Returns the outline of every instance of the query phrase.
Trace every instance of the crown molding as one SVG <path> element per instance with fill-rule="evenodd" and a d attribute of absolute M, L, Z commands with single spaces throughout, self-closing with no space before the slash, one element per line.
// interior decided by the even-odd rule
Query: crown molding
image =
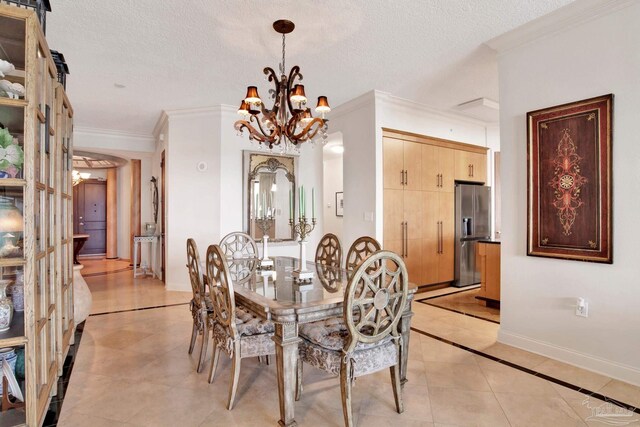
<path fill-rule="evenodd" d="M 453 112 L 450 112 L 438 109 L 409 100 L 392 95 L 386 92 L 379 91 L 375 91 L 376 97 L 376 101 L 379 101 L 383 104 L 398 108 L 406 109 L 415 112 L 416 111 L 447 119 L 474 125 L 485 127 L 492 124 L 491 122 L 485 122 L 481 120 L 471 118 L 467 116 Z"/>
<path fill-rule="evenodd" d="M 366 105 L 374 105 L 377 91 L 376 90 L 372 90 L 357 97 L 343 103 L 338 106 L 333 108 L 328 119 L 337 118 L 343 115 L 345 115 L 357 110 Z"/>
<path fill-rule="evenodd" d="M 88 127 L 80 126 L 74 126 L 74 133 L 78 133 L 90 135 L 96 135 L 115 138 L 137 139 L 142 140 L 146 142 L 150 141 L 154 141 L 153 135 L 142 133 L 130 132 L 122 131 L 111 129 L 105 129 Z"/>
<path fill-rule="evenodd" d="M 548 14 L 540 17 L 488 41 L 484 44 L 501 54 L 538 39 L 556 34 L 632 5 L 637 4 L 637 0 L 581 0 L 575 1 Z"/>
<path fill-rule="evenodd" d="M 152 133 L 156 141 L 160 140 L 160 135 L 162 132 L 162 130 L 168 122 L 169 118 L 168 114 L 163 110 L 161 113 L 159 118 L 155 125 L 153 130 Z"/>

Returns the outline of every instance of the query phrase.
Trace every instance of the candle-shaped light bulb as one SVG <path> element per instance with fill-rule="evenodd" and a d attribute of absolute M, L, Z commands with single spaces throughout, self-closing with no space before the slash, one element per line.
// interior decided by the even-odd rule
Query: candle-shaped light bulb
<path fill-rule="evenodd" d="M 292 191 L 293 190 L 289 189 L 289 219 L 292 220 L 293 218 L 293 196 Z"/>

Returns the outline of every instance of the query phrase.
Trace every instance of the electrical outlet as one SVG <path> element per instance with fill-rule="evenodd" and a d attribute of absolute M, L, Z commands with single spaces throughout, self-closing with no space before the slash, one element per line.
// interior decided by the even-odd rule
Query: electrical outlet
<path fill-rule="evenodd" d="M 575 312 L 575 316 L 588 317 L 588 303 L 585 298 L 579 297 L 577 300 L 576 308 Z"/>

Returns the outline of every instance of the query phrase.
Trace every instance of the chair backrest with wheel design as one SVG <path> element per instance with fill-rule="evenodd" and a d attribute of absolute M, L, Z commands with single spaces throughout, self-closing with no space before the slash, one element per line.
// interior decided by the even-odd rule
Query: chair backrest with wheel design
<path fill-rule="evenodd" d="M 208 288 L 214 312 L 215 321 L 223 327 L 231 340 L 235 340 L 237 333 L 235 318 L 236 318 L 236 309 L 233 283 L 229 272 L 227 259 L 221 248 L 217 245 L 210 245 L 207 251 L 206 258 L 206 266 L 208 281 Z"/>
<path fill-rule="evenodd" d="M 205 295 L 202 275 L 200 272 L 200 260 L 197 246 L 194 239 L 190 238 L 187 241 L 187 266 L 191 283 L 194 303 L 200 305 Z"/>
<path fill-rule="evenodd" d="M 342 254 L 342 248 L 339 239 L 335 234 L 327 233 L 322 238 L 317 247 L 315 258 L 315 263 L 327 266 L 334 266 L 339 268 L 341 266 Z"/>
<path fill-rule="evenodd" d="M 219 247 L 221 248 L 222 252 L 226 257 L 231 259 L 252 258 L 258 258 L 258 249 L 255 240 L 248 234 L 240 232 L 233 232 L 228 234 L 221 239 Z"/>
<path fill-rule="evenodd" d="M 368 256 L 377 251 L 381 250 L 381 246 L 377 240 L 368 236 L 364 236 L 355 240 L 347 252 L 346 263 L 346 271 L 354 271 Z"/>
<path fill-rule="evenodd" d="M 346 289 L 343 313 L 350 338 L 344 350 L 347 354 L 353 352 L 359 342 L 369 344 L 379 342 L 391 334 L 398 342 L 399 336 L 397 325 L 403 313 L 408 297 L 408 276 L 406 267 L 401 257 L 393 252 L 381 250 L 372 254 L 363 261 L 352 276 Z"/>

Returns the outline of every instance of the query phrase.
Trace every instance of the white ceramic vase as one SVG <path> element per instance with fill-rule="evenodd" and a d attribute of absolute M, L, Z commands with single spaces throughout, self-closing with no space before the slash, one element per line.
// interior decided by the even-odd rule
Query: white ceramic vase
<path fill-rule="evenodd" d="M 13 305 L 12 300 L 8 298 L 6 294 L 6 290 L 7 286 L 12 282 L 8 280 L 0 280 L 0 332 L 3 332 L 9 330 L 11 325 L 11 321 L 13 316 Z"/>

